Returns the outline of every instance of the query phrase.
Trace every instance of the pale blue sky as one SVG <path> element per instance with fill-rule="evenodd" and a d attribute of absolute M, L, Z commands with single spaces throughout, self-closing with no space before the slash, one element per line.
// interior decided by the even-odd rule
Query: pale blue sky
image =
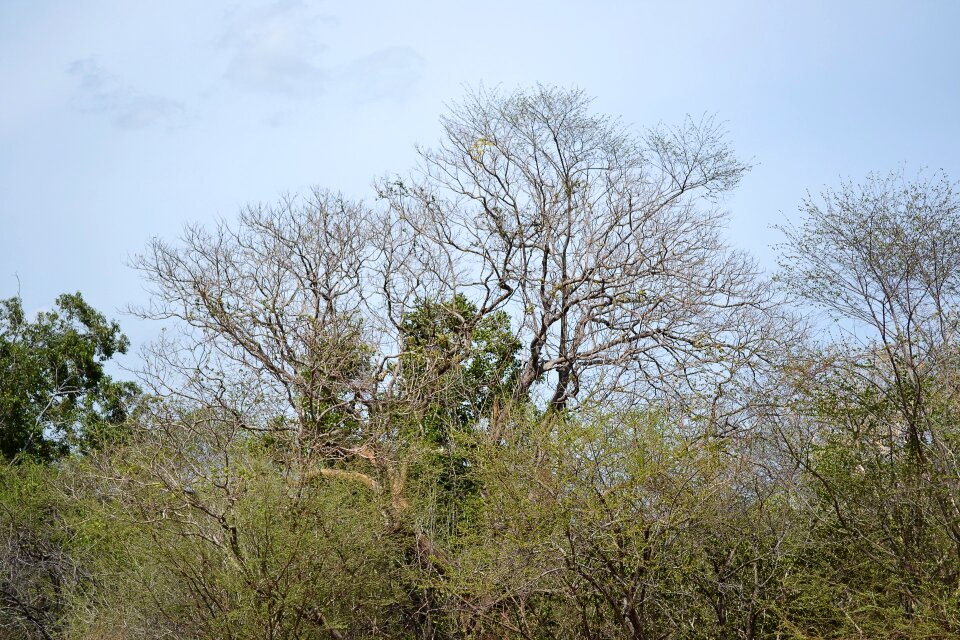
<path fill-rule="evenodd" d="M 152 236 L 173 238 L 184 223 L 233 217 L 242 204 L 320 185 L 368 198 L 373 177 L 407 170 L 414 160 L 413 143 L 430 144 L 438 135 L 437 116 L 471 84 L 522 86 L 539 82 L 581 87 L 596 97 L 596 108 L 640 127 L 710 112 L 726 122 L 733 147 L 757 165 L 729 201 L 731 242 L 752 251 L 767 268 L 776 262 L 770 246 L 779 237 L 769 226 L 794 213 L 804 193 L 876 170 L 939 168 L 960 179 L 960 1 L 868 2 L 621 2 L 421 1 L 353 3 L 165 0 L 161 2 L 0 0 L 0 298 L 21 292 L 29 309 L 47 306 L 59 292 L 79 290 L 110 316 L 145 294 L 126 260 Z M 154 329 L 127 317 L 119 318 L 135 343 L 148 339 Z"/>

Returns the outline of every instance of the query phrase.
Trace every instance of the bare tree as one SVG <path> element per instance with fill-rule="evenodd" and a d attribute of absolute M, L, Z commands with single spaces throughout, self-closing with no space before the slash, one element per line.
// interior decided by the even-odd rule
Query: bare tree
<path fill-rule="evenodd" d="M 372 217 L 367 209 L 328 192 L 316 191 L 308 198 L 287 197 L 275 206 L 251 206 L 243 211 L 237 224 L 220 223 L 213 232 L 189 226 L 177 244 L 154 240 L 134 263 L 154 289 L 152 305 L 133 311 L 146 318 L 178 321 L 147 352 L 141 380 L 147 393 L 164 401 L 152 405 L 140 421 L 151 431 L 170 431 L 170 443 L 181 430 L 165 413 L 172 402 L 182 414 L 217 415 L 213 425 L 230 425 L 221 438 L 235 432 L 268 434 L 274 442 L 297 453 L 284 459 L 298 487 L 315 475 L 348 481 L 387 499 L 386 520 L 392 527 L 404 507 L 405 465 L 394 452 L 395 439 L 386 438 L 392 406 L 390 399 L 397 375 L 394 359 L 381 345 L 390 343 L 376 312 L 377 297 L 369 291 L 368 281 L 381 258 Z"/>
<path fill-rule="evenodd" d="M 371 258 L 369 216 L 363 207 L 326 192 L 316 191 L 307 199 L 288 197 L 275 206 L 251 206 L 242 212 L 238 225 L 221 224 L 212 232 L 188 226 L 178 246 L 155 239 L 134 263 L 154 289 L 151 306 L 134 310 L 141 316 L 156 319 L 178 319 L 187 329 L 187 340 L 168 339 L 156 349 L 150 362 L 160 368 L 187 374 L 166 390 L 184 393 L 194 387 L 196 400 L 211 401 L 202 394 L 211 390 L 214 399 L 228 395 L 228 377 L 243 377 L 246 391 L 256 390 L 259 401 L 278 400 L 292 419 L 289 424 L 305 437 L 328 436 L 363 411 L 363 402 L 371 397 L 371 353 L 361 320 L 363 269 Z M 164 376 L 147 376 L 155 383 Z"/>
<path fill-rule="evenodd" d="M 945 174 L 910 181 L 898 172 L 886 176 L 872 175 L 861 185 L 848 183 L 822 194 L 822 204 L 809 196 L 803 204 L 803 225 L 783 227 L 788 240 L 782 247 L 782 281 L 791 289 L 841 322 L 851 339 L 863 348 L 864 361 L 876 366 L 860 369 L 863 381 L 889 396 L 902 415 L 908 447 L 922 460 L 924 444 L 933 434 L 929 433 L 931 384 L 941 387 L 948 399 L 956 396 L 955 363 L 960 314 L 960 199 Z"/>
<path fill-rule="evenodd" d="M 803 223 L 784 228 L 788 241 L 782 246 L 782 278 L 786 285 L 837 321 L 841 339 L 813 357 L 819 369 L 799 368 L 792 387 L 800 389 L 797 419 L 805 417 L 814 422 L 810 435 L 783 439 L 794 458 L 808 471 L 827 507 L 825 519 L 834 522 L 837 538 L 852 541 L 859 553 L 893 585 L 903 614 L 912 626 L 926 621 L 946 630 L 956 625 L 956 616 L 939 605 L 942 593 L 954 593 L 960 580 L 960 520 L 957 434 L 958 342 L 960 291 L 960 199 L 953 184 L 942 173 L 909 180 L 902 173 L 869 176 L 863 184 L 848 183 L 803 202 Z"/>
<path fill-rule="evenodd" d="M 443 118 L 444 139 L 437 148 L 421 150 L 422 165 L 411 184 L 400 180 L 380 183 L 380 193 L 389 203 L 393 223 L 427 246 L 418 255 L 437 275 L 433 283 L 446 287 L 446 297 L 461 292 L 477 302 L 481 317 L 501 308 L 511 311 L 524 344 L 524 366 L 513 397 L 524 398 L 538 381 L 552 375 L 548 404 L 557 409 L 586 394 L 590 376 L 604 378 L 604 388 L 647 394 L 715 390 L 745 365 L 754 364 L 769 337 L 771 293 L 748 256 L 729 249 L 721 238 L 725 217 L 716 203 L 737 184 L 748 167 L 734 157 L 714 120 L 688 121 L 680 127 L 651 129 L 638 139 L 613 120 L 590 113 L 590 100 L 581 92 L 541 87 L 529 92 L 478 91 Z"/>
<path fill-rule="evenodd" d="M 275 207 L 249 207 L 236 226 L 221 223 L 213 233 L 188 227 L 180 246 L 154 241 L 136 264 L 155 287 L 155 302 L 140 315 L 183 320 L 193 334 L 179 349 L 169 344 L 154 358 L 186 374 L 183 379 L 220 398 L 228 396 L 226 376 L 244 376 L 247 387 L 286 406 L 294 428 L 314 435 L 352 432 L 380 414 L 371 406 L 415 386 L 401 356 L 404 320 L 420 303 L 449 301 L 463 293 L 477 311 L 458 321 L 465 345 L 476 325 L 495 312 L 508 311 L 523 346 L 522 367 L 513 387 L 513 400 L 528 398 L 535 384 L 550 377 L 549 405 L 558 409 L 596 393 L 627 393 L 632 398 L 713 398 L 702 405 L 716 424 L 724 410 L 717 410 L 739 378 L 759 364 L 775 333 L 774 295 L 748 256 L 729 248 L 721 237 L 725 216 L 717 204 L 747 170 L 724 143 L 721 129 L 711 120 L 650 130 L 637 139 L 616 121 L 590 113 L 590 101 L 582 93 L 542 87 L 527 93 L 478 92 L 442 119 L 446 139 L 435 150 L 421 150 L 422 164 L 415 182 L 383 182 L 378 189 L 388 206 L 378 214 L 323 191 L 304 201 L 288 198 Z"/>

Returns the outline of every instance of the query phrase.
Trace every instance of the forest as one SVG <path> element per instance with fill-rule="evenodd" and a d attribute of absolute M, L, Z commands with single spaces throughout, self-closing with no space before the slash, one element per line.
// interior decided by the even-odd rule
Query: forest
<path fill-rule="evenodd" d="M 187 225 L 178 238 L 151 238 L 131 260 L 151 296 L 127 312 L 156 326 L 157 340 L 141 346 L 136 370 L 117 374 L 112 361 L 132 348 L 120 325 L 73 292 L 33 315 L 17 295 L 0 304 L 0 639 L 37 639 L 695 639 L 956 638 L 960 635 L 960 203 L 955 180 L 941 171 L 893 169 L 813 191 L 779 226 L 778 267 L 770 272 L 728 238 L 726 201 L 752 166 L 736 155 L 720 121 L 708 117 L 638 129 L 596 112 L 590 97 L 578 90 L 539 86 L 521 90 L 480 89 L 448 107 L 439 143 L 419 148 L 415 168 L 377 181 L 364 202 L 321 188 L 246 207 L 215 225 Z"/>

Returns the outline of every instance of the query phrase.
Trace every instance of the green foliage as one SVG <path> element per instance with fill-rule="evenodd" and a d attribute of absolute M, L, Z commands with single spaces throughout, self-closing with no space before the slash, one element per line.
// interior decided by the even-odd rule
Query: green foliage
<path fill-rule="evenodd" d="M 436 588 L 446 594 L 456 629 L 470 629 L 469 637 L 583 637 L 587 638 L 658 637 L 695 638 L 737 637 L 748 630 L 757 637 L 774 632 L 778 624 L 774 609 L 784 564 L 772 537 L 772 526 L 784 529 L 783 505 L 769 488 L 760 496 L 739 483 L 746 471 L 721 442 L 687 440 L 667 414 L 634 412 L 624 415 L 587 414 L 576 418 L 515 416 L 506 442 L 478 441 L 475 473 L 484 493 L 472 499 L 472 529 L 439 556 Z"/>
<path fill-rule="evenodd" d="M 443 444 L 449 441 L 451 429 L 465 427 L 488 413 L 495 402 L 509 396 L 519 373 L 520 364 L 517 355 L 522 345 L 511 330 L 509 315 L 501 311 L 479 317 L 477 307 L 460 293 L 448 302 L 420 301 L 416 308 L 405 316 L 401 327 L 404 344 L 404 354 L 401 360 L 401 372 L 416 383 L 432 385 L 439 393 L 431 397 L 422 422 L 423 435 L 432 442 Z"/>
<path fill-rule="evenodd" d="M 517 357 L 521 345 L 511 330 L 509 315 L 501 311 L 480 317 L 477 307 L 464 296 L 459 294 L 447 302 L 420 301 L 416 308 L 405 316 L 402 325 L 403 353 L 398 366 L 409 394 L 405 399 L 405 411 L 416 410 L 400 418 L 398 422 L 415 421 L 407 431 L 422 452 L 418 457 L 411 478 L 428 497 L 431 512 L 425 516 L 434 535 L 444 536 L 457 532 L 468 497 L 477 493 L 478 486 L 470 474 L 473 447 L 469 436 L 482 418 L 489 418 L 495 405 L 499 407 L 509 400 L 521 366 Z"/>
<path fill-rule="evenodd" d="M 352 383 L 363 377 L 370 367 L 371 349 L 363 340 L 360 323 L 349 317 L 345 317 L 327 327 L 317 326 L 309 347 L 307 365 L 302 367 L 300 375 L 302 382 L 299 395 L 300 419 L 307 428 L 308 435 L 340 444 L 347 444 L 360 429 L 360 419 L 357 414 L 355 393 L 351 389 Z"/>
<path fill-rule="evenodd" d="M 396 634 L 397 616 L 393 611 L 405 596 L 397 589 L 400 553 L 396 538 L 381 516 L 383 506 L 368 486 L 354 480 L 349 473 L 328 476 L 312 465 L 288 458 L 279 464 L 275 448 L 262 446 L 255 437 L 241 436 L 228 440 L 193 429 L 167 432 L 162 438 L 144 434 L 87 469 L 87 491 L 102 497 L 88 506 L 88 531 L 107 531 L 107 536 L 92 538 L 99 546 L 97 573 L 109 577 L 90 599 L 97 604 L 97 615 L 73 619 L 77 637 L 301 638 L 324 637 L 362 638 Z M 102 479 L 106 477 L 123 478 L 119 485 Z"/>
<path fill-rule="evenodd" d="M 138 393 L 134 383 L 115 381 L 104 372 L 104 363 L 117 354 L 126 353 L 129 343 L 116 322 L 109 322 L 77 293 L 58 296 L 54 310 L 40 312 L 34 321 L 27 319 L 20 298 L 11 298 L 0 302 L 0 452 L 7 460 L 23 454 L 42 460 L 54 460 L 74 449 L 84 450 L 95 447 L 116 436 L 127 416 L 132 398 Z"/>
<path fill-rule="evenodd" d="M 956 472 L 958 424 L 940 398 L 923 389 L 921 401 L 929 408 L 927 428 L 934 441 L 923 443 L 923 456 L 919 461 L 907 435 L 906 421 L 899 405 L 880 387 L 864 384 L 862 377 L 828 376 L 811 392 L 812 412 L 823 423 L 822 440 L 811 446 L 805 464 L 809 471 L 806 481 L 810 506 L 802 515 L 807 519 L 809 541 L 804 557 L 799 559 L 791 580 L 797 599 L 788 617 L 801 628 L 820 637 L 888 637 L 937 638 L 956 633 L 960 627 L 957 604 L 960 569 L 960 516 L 953 498 L 957 491 Z"/>
<path fill-rule="evenodd" d="M 66 490 L 65 482 L 73 478 L 74 469 L 59 469 L 55 466 L 27 459 L 17 464 L 0 462 L 0 636 L 28 640 L 66 637 L 76 608 L 90 607 L 95 601 L 90 597 L 96 579 L 86 525 L 94 514 L 86 500 Z"/>

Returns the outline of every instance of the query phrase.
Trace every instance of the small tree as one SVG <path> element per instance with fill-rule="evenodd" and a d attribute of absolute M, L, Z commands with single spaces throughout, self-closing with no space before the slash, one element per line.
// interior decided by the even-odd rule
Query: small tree
<path fill-rule="evenodd" d="M 426 409 L 431 415 L 425 427 L 435 442 L 444 444 L 450 438 L 444 431 L 458 427 L 463 428 L 487 415 L 496 401 L 512 394 L 518 371 L 517 353 L 521 346 L 511 329 L 509 316 L 502 311 L 479 319 L 477 307 L 461 294 L 446 303 L 425 300 L 404 317 L 402 324 L 402 355 L 400 359 L 400 374 L 409 379 L 407 385 L 412 390 L 417 388 L 428 397 L 431 406 Z"/>
<path fill-rule="evenodd" d="M 133 383 L 114 381 L 104 370 L 104 363 L 116 355 L 126 353 L 129 343 L 116 322 L 108 322 L 105 317 L 87 304 L 80 294 L 64 294 L 57 298 L 55 309 L 38 313 L 34 321 L 26 317 L 20 298 L 16 297 L 0 302 L 0 454 L 9 459 L 24 454 L 44 460 L 53 460 L 76 448 L 95 447 L 123 424 L 137 388 Z"/>

